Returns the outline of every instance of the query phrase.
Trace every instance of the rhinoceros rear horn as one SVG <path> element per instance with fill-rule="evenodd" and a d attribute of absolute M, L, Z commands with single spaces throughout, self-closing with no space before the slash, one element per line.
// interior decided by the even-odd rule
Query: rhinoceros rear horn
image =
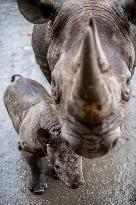
<path fill-rule="evenodd" d="M 58 8 L 60 0 L 57 1 L 53 0 L 18 0 L 18 6 L 20 11 L 26 19 L 32 23 L 37 24 L 42 24 L 47 22 L 47 21 L 51 20 L 54 13 L 57 8 Z"/>
<path fill-rule="evenodd" d="M 99 115 L 104 116 L 106 116 L 109 112 L 109 111 L 111 104 L 111 95 L 107 86 L 104 80 L 103 81 L 102 73 L 108 73 L 110 69 L 105 55 L 102 49 L 102 48 L 95 25 L 96 24 L 92 21 L 90 26 L 86 27 L 85 35 L 81 51 L 81 67 L 78 71 L 73 85 L 73 89 L 70 102 L 68 108 L 69 111 L 72 110 L 72 115 L 77 115 L 81 118 L 88 120 L 89 122 L 91 121 L 99 118 Z"/>
<path fill-rule="evenodd" d="M 90 18 L 90 28 L 91 28 L 93 33 L 94 39 L 91 40 L 94 41 L 95 45 L 96 53 L 97 57 L 97 61 L 99 65 L 99 67 L 101 70 L 102 71 L 107 71 L 109 67 L 109 64 L 105 55 L 104 51 L 103 51 L 101 43 L 99 37 L 97 29 L 95 22 L 93 18 Z"/>

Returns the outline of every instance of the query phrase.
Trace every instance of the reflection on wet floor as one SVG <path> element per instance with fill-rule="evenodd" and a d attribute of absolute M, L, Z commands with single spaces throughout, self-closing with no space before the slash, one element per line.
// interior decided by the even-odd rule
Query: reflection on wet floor
<path fill-rule="evenodd" d="M 136 123 L 136 85 L 134 82 L 136 79 L 136 74 L 133 79 L 133 97 L 130 102 L 128 115 L 127 116 L 124 135 L 115 150 L 105 157 L 94 160 L 83 160 L 83 164 L 85 183 L 83 186 L 76 190 L 72 190 L 68 188 L 61 182 L 52 178 L 50 173 L 51 169 L 50 165 L 46 159 L 44 162 L 48 168 L 46 171 L 48 186 L 47 192 L 41 196 L 37 196 L 29 192 L 28 187 L 29 177 L 30 171 L 26 163 L 22 158 L 19 151 L 17 149 L 18 137 L 14 130 L 12 125 L 3 105 L 2 98 L 2 93 L 10 81 L 10 77 L 14 74 L 20 74 L 31 77 L 40 82 L 47 87 L 48 86 L 46 81 L 42 75 L 35 62 L 31 45 L 31 35 L 26 35 L 32 31 L 32 25 L 27 22 L 23 18 L 18 11 L 16 3 L 10 0 L 5 1 L 0 0 L 0 69 L 1 73 L 0 78 L 0 114 L 0 130 L 1 128 L 0 137 L 0 205 L 78 205 L 136 205 Z"/>

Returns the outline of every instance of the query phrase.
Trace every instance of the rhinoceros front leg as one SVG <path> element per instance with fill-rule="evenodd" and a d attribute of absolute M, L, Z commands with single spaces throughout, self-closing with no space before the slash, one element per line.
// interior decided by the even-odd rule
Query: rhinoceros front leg
<path fill-rule="evenodd" d="M 25 151 L 22 150 L 22 154 L 29 165 L 31 169 L 32 178 L 32 182 L 31 180 L 29 187 L 31 191 L 37 193 L 35 194 L 40 194 L 44 192 L 47 188 L 47 184 L 45 180 L 45 177 L 43 168 L 42 161 L 41 162 L 42 157 L 45 157 L 44 154 L 39 155 L 35 154 Z"/>

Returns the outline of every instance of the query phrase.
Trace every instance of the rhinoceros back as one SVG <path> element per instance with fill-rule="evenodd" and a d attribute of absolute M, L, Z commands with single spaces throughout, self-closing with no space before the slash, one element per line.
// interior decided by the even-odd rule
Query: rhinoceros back
<path fill-rule="evenodd" d="M 46 102 L 50 100 L 50 98 L 43 86 L 36 82 L 30 79 L 25 78 L 21 77 L 10 85 L 6 90 L 4 94 L 4 103 L 7 109 L 9 115 L 18 134 L 20 126 L 28 111 L 31 107 L 36 105 L 37 104 L 42 100 L 46 98 Z"/>

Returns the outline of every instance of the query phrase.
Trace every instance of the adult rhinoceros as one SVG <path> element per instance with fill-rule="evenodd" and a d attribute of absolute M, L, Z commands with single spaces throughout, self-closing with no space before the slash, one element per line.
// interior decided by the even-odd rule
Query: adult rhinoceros
<path fill-rule="evenodd" d="M 61 123 L 63 136 L 73 149 L 78 154 L 91 159 L 108 153 L 115 145 L 121 134 L 121 127 L 125 103 L 129 100 L 131 91 L 130 86 L 130 81 L 133 71 L 135 56 L 135 51 L 130 36 L 131 35 L 129 22 L 135 23 L 136 4 L 136 0 L 123 0 L 125 1 L 115 0 L 18 0 L 18 5 L 21 12 L 27 20 L 35 24 L 33 34 L 32 42 L 37 62 L 44 74 L 51 84 L 52 97 L 56 103 L 56 107 L 60 123 Z"/>

